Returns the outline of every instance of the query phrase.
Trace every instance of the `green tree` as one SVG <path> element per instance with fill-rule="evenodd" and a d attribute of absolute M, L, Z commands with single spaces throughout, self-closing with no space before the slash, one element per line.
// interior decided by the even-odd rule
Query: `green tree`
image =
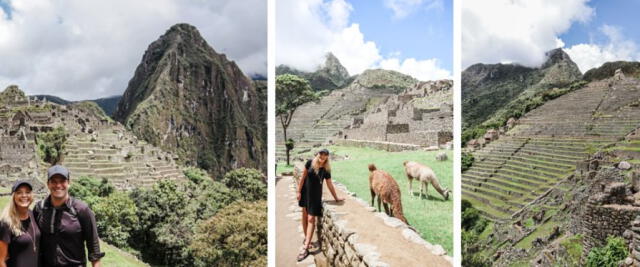
<path fill-rule="evenodd" d="M 187 167 L 183 172 L 186 177 L 191 181 L 197 184 L 199 184 L 206 180 L 210 180 L 208 173 L 205 170 L 193 167 Z"/>
<path fill-rule="evenodd" d="M 37 134 L 36 139 L 38 150 L 38 155 L 43 161 L 53 165 L 57 164 L 61 160 L 65 147 L 65 143 L 67 139 L 67 134 L 64 128 L 62 126 L 48 132 L 44 132 Z"/>
<path fill-rule="evenodd" d="M 265 182 L 263 174 L 257 170 L 246 168 L 241 168 L 227 172 L 221 180 L 221 182 L 231 189 L 240 192 L 244 200 L 251 201 L 259 200 L 261 199 L 266 200 L 267 196 L 267 186 Z"/>
<path fill-rule="evenodd" d="M 319 96 L 312 89 L 308 81 L 295 75 L 289 74 L 276 76 L 276 114 L 279 118 L 283 129 L 283 140 L 288 140 L 287 135 L 287 129 L 297 108 L 305 103 L 319 100 Z M 286 148 L 286 155 L 287 165 L 290 165 L 289 156 L 290 150 Z"/>
<path fill-rule="evenodd" d="M 128 243 L 131 233 L 134 231 L 138 224 L 137 209 L 134 202 L 130 199 L 126 193 L 117 192 L 101 199 L 93 205 L 92 209 L 95 213 L 98 231 L 101 238 L 106 241 L 120 248 L 124 248 L 129 247 Z"/>
<path fill-rule="evenodd" d="M 267 202 L 263 200 L 256 202 L 239 201 L 223 209 L 217 214 L 208 220 L 203 222 L 197 227 L 193 241 L 190 246 L 194 254 L 197 265 L 208 266 L 264 266 L 267 262 L 266 258 L 267 250 Z"/>
<path fill-rule="evenodd" d="M 93 207 L 95 203 L 99 202 L 101 197 L 106 197 L 113 193 L 115 189 L 108 181 L 106 178 L 100 180 L 96 178 L 88 176 L 82 176 L 77 179 L 72 180 L 69 190 L 70 195 L 87 203 L 91 207 Z"/>

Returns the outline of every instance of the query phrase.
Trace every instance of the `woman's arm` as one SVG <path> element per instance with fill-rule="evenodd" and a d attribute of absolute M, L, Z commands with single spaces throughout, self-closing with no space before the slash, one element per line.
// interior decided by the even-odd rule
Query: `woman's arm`
<path fill-rule="evenodd" d="M 6 261 L 8 258 L 8 244 L 5 242 L 4 241 L 0 241 L 0 267 L 6 267 Z"/>
<path fill-rule="evenodd" d="M 344 199 L 345 198 L 340 198 L 338 197 L 331 178 L 327 178 L 329 179 L 326 179 L 328 189 L 329 189 L 336 202 L 343 201 Z"/>
<path fill-rule="evenodd" d="M 308 174 L 308 170 L 305 168 L 303 172 L 303 174 L 298 185 L 297 192 L 297 200 L 300 201 L 301 197 L 301 192 L 303 184 L 304 186 L 304 182 L 306 179 Z"/>

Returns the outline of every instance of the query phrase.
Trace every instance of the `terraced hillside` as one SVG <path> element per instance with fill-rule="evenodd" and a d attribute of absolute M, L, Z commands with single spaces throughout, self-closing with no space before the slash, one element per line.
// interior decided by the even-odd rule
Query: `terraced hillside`
<path fill-rule="evenodd" d="M 475 161 L 471 168 L 463 173 L 463 198 L 468 200 L 487 217 L 496 221 L 506 221 L 533 200 L 541 196 L 559 182 L 565 179 L 575 170 L 577 161 L 585 159 L 599 148 L 623 138 L 640 126 L 640 80 L 621 76 L 590 83 L 585 87 L 550 101 L 522 117 L 516 126 L 499 139 L 474 152 Z"/>
<path fill-rule="evenodd" d="M 68 167 L 75 177 L 86 175 L 98 178 L 106 178 L 116 187 L 122 189 L 131 189 L 143 186 L 151 186 L 157 181 L 163 179 L 175 180 L 184 178 L 184 175 L 175 163 L 173 156 L 143 141 L 138 141 L 134 138 L 121 127 L 111 129 L 102 129 L 91 135 L 80 135 L 71 137 L 67 142 L 63 164 Z"/>
<path fill-rule="evenodd" d="M 379 102 L 395 93 L 398 90 L 394 88 L 381 88 L 371 89 L 361 86 L 357 80 L 346 88 L 332 91 L 329 95 L 322 97 L 318 103 L 308 103 L 303 105 L 297 109 L 287 130 L 287 137 L 293 139 L 296 143 L 296 147 L 291 155 L 295 156 L 298 152 L 305 151 L 316 145 L 324 143 L 328 137 L 334 136 L 346 127 L 351 124 L 353 115 L 359 114 L 365 111 L 367 107 Z M 277 160 L 285 160 L 285 152 L 282 128 L 278 120 L 277 121 L 276 136 L 277 150 L 276 154 Z"/>

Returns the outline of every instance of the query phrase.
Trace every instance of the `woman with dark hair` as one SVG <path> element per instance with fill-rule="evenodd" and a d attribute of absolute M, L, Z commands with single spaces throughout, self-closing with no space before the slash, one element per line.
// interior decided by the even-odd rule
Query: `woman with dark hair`
<path fill-rule="evenodd" d="M 5 207 L 0 216 L 0 267 L 29 267 L 38 266 L 38 260 L 40 232 L 32 212 L 28 207 L 33 203 L 32 186 L 28 181 L 17 181 L 13 186 L 11 200 Z"/>
<path fill-rule="evenodd" d="M 337 203 L 345 199 L 337 197 L 337 195 L 331 179 L 331 168 L 329 162 L 329 151 L 326 149 L 321 149 L 313 159 L 306 162 L 302 177 L 299 181 L 297 198 L 299 202 L 299 206 L 302 207 L 302 227 L 305 234 L 305 238 L 303 246 L 298 255 L 297 260 L 302 261 L 308 256 L 317 216 L 322 216 L 322 184 L 326 179 L 327 186 Z"/>

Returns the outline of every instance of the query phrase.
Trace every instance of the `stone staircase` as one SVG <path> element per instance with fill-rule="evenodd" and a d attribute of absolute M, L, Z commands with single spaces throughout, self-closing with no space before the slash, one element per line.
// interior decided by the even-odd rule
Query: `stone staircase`
<path fill-rule="evenodd" d="M 619 81 L 609 79 L 591 83 L 584 88 L 550 101 L 520 119 L 517 126 L 499 139 L 474 152 L 475 162 L 462 176 L 463 198 L 470 201 L 486 217 L 496 221 L 506 221 L 521 209 L 574 172 L 578 161 L 586 159 L 596 150 L 623 138 L 640 126 L 640 107 L 636 104 L 640 97 L 640 81 L 633 79 L 626 79 Z"/>
<path fill-rule="evenodd" d="M 137 187 L 144 187 L 153 185 L 156 181 L 162 179 L 178 180 L 186 178 L 176 164 L 173 156 L 143 141 L 139 141 L 123 130 L 111 129 L 103 129 L 98 131 L 93 135 L 79 135 L 69 138 L 66 145 L 66 153 L 62 164 L 68 167 L 73 177 L 90 176 L 101 179 L 106 178 L 116 187 L 120 189 L 131 189 Z"/>

